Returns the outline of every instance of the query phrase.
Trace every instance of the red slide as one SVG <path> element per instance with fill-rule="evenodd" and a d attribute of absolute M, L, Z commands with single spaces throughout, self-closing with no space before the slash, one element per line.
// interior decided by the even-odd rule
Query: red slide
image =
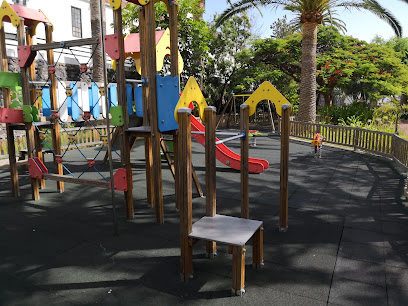
<path fill-rule="evenodd" d="M 241 156 L 238 154 L 230 150 L 227 146 L 223 144 L 216 145 L 216 157 L 219 161 L 228 166 L 236 170 L 240 170 L 241 162 Z M 261 173 L 270 166 L 268 161 L 261 159 L 253 158 L 249 158 L 249 173 Z M 205 126 L 198 121 L 194 116 L 191 116 L 191 130 L 196 131 L 205 132 Z M 205 145 L 205 135 L 199 134 L 191 134 L 200 144 Z M 215 139 L 218 141 L 218 138 Z"/>

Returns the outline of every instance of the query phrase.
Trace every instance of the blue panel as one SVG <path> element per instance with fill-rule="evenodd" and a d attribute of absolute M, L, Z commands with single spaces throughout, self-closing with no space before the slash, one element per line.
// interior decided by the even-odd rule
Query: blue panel
<path fill-rule="evenodd" d="M 43 87 L 42 90 L 42 97 L 41 95 L 42 102 L 43 116 L 51 116 L 51 108 L 50 95 L 50 91 L 49 87 Z"/>
<path fill-rule="evenodd" d="M 80 112 L 78 96 L 78 87 L 75 81 L 70 83 L 70 87 L 72 90 L 72 95 L 71 97 L 67 97 L 70 99 L 71 103 L 71 112 L 72 120 L 77 121 L 79 120 L 80 116 Z M 69 108 L 69 103 L 68 106 Z"/>
<path fill-rule="evenodd" d="M 90 98 L 91 112 L 94 118 L 94 119 L 98 119 L 100 115 L 99 100 L 99 90 L 98 86 L 94 83 L 91 85 L 90 92 Z"/>
<path fill-rule="evenodd" d="M 132 85 L 128 84 L 126 86 L 126 90 L 127 104 L 128 114 L 129 116 L 133 114 L 134 113 L 133 108 L 133 90 Z"/>
<path fill-rule="evenodd" d="M 118 104 L 117 92 L 117 88 L 116 84 L 111 84 L 109 87 L 109 93 L 110 107 L 113 106 L 117 106 Z"/>
<path fill-rule="evenodd" d="M 139 117 L 143 117 L 143 109 L 142 92 L 142 87 L 138 87 L 136 85 L 134 89 L 135 93 L 135 97 L 136 115 Z"/>
<path fill-rule="evenodd" d="M 170 131 L 178 129 L 178 125 L 175 119 L 174 115 L 174 111 L 177 104 L 179 100 L 179 79 L 176 75 L 176 77 L 167 76 L 163 77 L 159 75 L 156 75 L 156 84 L 158 123 L 158 128 L 160 132 Z"/>

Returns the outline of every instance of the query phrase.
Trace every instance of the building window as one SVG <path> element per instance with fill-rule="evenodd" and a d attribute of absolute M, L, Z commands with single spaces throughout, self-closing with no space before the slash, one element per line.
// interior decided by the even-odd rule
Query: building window
<path fill-rule="evenodd" d="M 81 13 L 81 9 L 75 7 L 71 7 L 72 23 L 72 35 L 75 37 L 82 38 L 82 30 Z"/>
<path fill-rule="evenodd" d="M 15 4 L 26 6 L 27 0 L 13 0 L 12 2 Z"/>

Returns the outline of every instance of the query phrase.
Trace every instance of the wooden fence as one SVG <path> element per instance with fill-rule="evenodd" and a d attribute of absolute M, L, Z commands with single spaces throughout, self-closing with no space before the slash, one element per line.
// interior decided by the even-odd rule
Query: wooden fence
<path fill-rule="evenodd" d="M 352 127 L 348 127 L 315 123 L 308 123 L 295 121 L 291 121 L 291 127 L 290 136 L 313 140 L 315 133 L 320 133 L 325 138 L 325 142 L 351 148 L 355 150 L 360 150 L 387 157 L 392 158 L 403 166 L 408 167 L 408 141 L 394 134 Z M 280 127 L 280 121 L 278 125 Z"/>
<path fill-rule="evenodd" d="M 69 144 L 69 135 L 75 134 L 75 141 L 78 147 L 94 146 L 102 143 L 101 135 L 107 135 L 107 128 L 105 124 L 100 126 L 96 126 L 97 130 L 93 127 L 81 127 L 67 128 L 61 132 L 61 145 L 63 149 L 67 148 Z M 26 150 L 27 148 L 26 139 L 25 135 L 19 135 L 15 137 L 15 148 L 17 153 L 21 150 Z M 5 138 L 0 138 L 0 159 L 8 158 L 7 139 Z M 46 139 L 49 146 L 52 147 L 51 133 Z M 76 147 L 71 145 L 69 149 L 75 149 Z"/>

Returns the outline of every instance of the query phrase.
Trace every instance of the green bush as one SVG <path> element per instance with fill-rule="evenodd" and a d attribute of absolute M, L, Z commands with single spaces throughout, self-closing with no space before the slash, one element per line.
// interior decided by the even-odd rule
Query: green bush
<path fill-rule="evenodd" d="M 334 106 L 324 106 L 318 108 L 318 113 L 320 116 L 322 123 L 334 124 L 337 125 L 340 123 L 344 124 L 348 121 L 358 121 L 364 124 L 373 119 L 373 110 L 364 102 L 353 102 L 352 104 L 346 105 L 340 107 Z"/>

